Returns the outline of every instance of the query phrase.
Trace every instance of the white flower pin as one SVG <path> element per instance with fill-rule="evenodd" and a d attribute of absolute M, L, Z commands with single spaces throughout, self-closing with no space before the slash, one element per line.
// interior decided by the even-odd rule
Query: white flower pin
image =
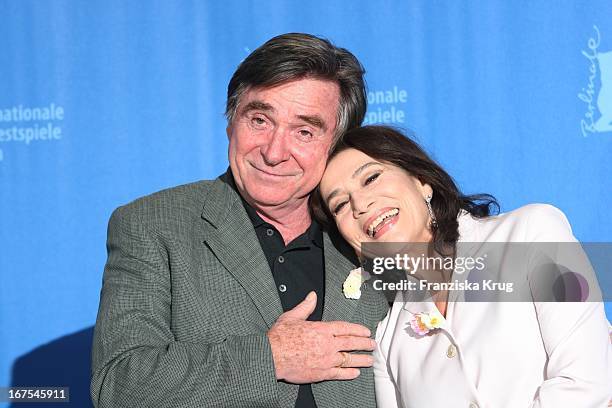
<path fill-rule="evenodd" d="M 440 328 L 445 320 L 441 313 L 436 309 L 429 312 L 416 313 L 409 321 L 410 325 L 414 332 L 420 336 L 424 336 L 431 331 Z"/>
<path fill-rule="evenodd" d="M 362 283 L 369 279 L 370 275 L 367 271 L 363 271 L 362 268 L 358 268 L 351 270 L 348 276 L 343 284 L 343 292 L 346 298 L 353 299 L 359 299 L 361 296 L 361 287 Z"/>

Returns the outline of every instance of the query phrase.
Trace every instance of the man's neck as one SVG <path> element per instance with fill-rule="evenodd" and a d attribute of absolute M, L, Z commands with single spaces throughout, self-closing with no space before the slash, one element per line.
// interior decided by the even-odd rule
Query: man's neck
<path fill-rule="evenodd" d="M 308 229 L 311 224 L 311 218 L 308 206 L 308 200 L 304 199 L 292 205 L 280 206 L 270 206 L 268 207 L 256 205 L 252 205 L 260 217 L 265 221 L 273 225 L 279 232 L 283 238 L 285 246 Z"/>

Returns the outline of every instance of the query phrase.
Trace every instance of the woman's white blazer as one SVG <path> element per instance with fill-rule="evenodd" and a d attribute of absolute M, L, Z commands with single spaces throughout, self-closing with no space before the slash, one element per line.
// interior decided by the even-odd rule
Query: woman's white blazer
<path fill-rule="evenodd" d="M 377 346 L 374 368 L 378 407 L 386 408 L 505 408 L 575 408 L 606 407 L 612 393 L 612 353 L 607 322 L 602 302 L 449 302 L 443 327 L 424 336 L 417 336 L 410 328 L 410 321 L 416 313 L 428 312 L 436 307 L 432 302 L 410 301 L 410 295 L 400 292 L 386 318 L 379 324 L 376 335 Z M 560 210 L 548 205 L 533 204 L 499 216 L 477 219 L 464 212 L 459 217 L 460 242 L 576 242 L 567 219 Z"/>

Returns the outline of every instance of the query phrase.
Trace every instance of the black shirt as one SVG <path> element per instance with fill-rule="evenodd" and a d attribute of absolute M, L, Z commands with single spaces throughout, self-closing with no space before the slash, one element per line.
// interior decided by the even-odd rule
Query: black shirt
<path fill-rule="evenodd" d="M 317 305 L 315 310 L 308 320 L 315 321 L 320 321 L 322 317 L 324 294 L 324 267 L 323 236 L 322 231 L 317 222 L 313 220 L 309 228 L 302 234 L 285 246 L 283 238 L 274 226 L 264 221 L 246 201 L 241 199 L 246 211 L 253 225 L 262 249 L 268 261 L 284 311 L 288 311 L 304 300 L 307 294 L 311 291 L 317 292 Z M 299 386 L 299 391 L 295 406 L 297 408 L 316 408 L 310 384 L 305 384 Z M 238 192 L 231 174 L 228 170 L 227 183 Z"/>

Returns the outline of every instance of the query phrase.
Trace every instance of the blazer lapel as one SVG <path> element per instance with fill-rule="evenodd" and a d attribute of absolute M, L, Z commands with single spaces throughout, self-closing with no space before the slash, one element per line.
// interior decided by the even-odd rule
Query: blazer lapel
<path fill-rule="evenodd" d="M 325 282 L 325 298 L 323 314 L 323 320 L 328 321 L 342 320 L 347 321 L 353 316 L 355 310 L 359 304 L 359 300 L 349 299 L 344 296 L 343 289 L 343 284 L 352 269 L 357 268 L 354 264 L 336 248 L 329 234 L 324 233 Z M 342 248 L 342 244 L 337 243 L 338 247 Z"/>
<path fill-rule="evenodd" d="M 213 182 L 202 211 L 202 218 L 208 222 L 204 224 L 205 234 L 205 243 L 214 253 L 227 270 L 240 284 L 251 298 L 269 328 L 283 312 L 272 274 L 251 222 L 237 193 L 225 182 L 219 178 Z"/>

